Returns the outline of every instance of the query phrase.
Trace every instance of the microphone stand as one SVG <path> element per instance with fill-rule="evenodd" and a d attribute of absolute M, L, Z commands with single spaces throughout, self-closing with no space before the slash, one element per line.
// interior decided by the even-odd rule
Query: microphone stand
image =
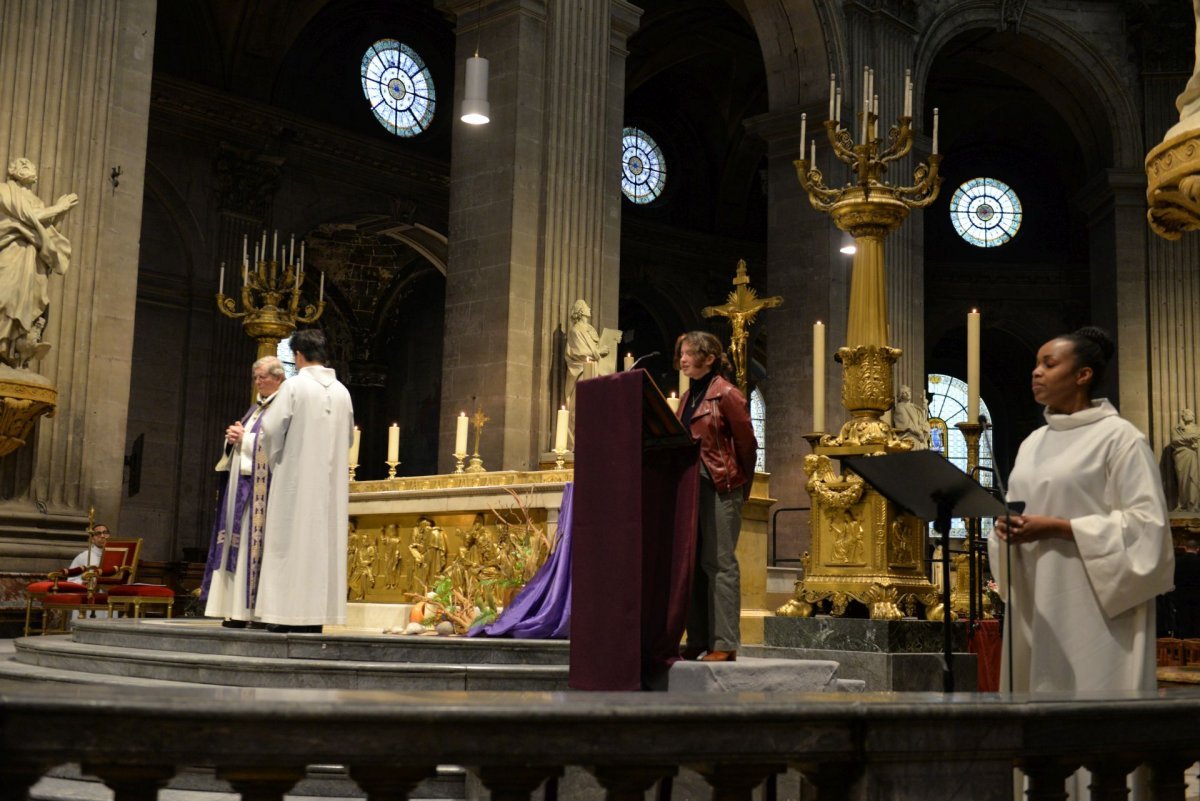
<path fill-rule="evenodd" d="M 1013 693 L 1013 652 L 1012 629 L 1014 612 L 1013 607 L 1012 562 L 1013 552 L 1011 539 L 1005 538 L 1005 578 L 1006 584 L 1004 621 L 1003 644 L 1007 645 L 1008 693 Z M 1005 530 L 1011 530 L 1011 512 L 1007 500 L 1007 490 L 1000 471 L 993 471 L 1002 500 L 1005 504 Z M 994 465 L 995 457 L 990 432 L 991 426 L 986 416 L 980 415 L 979 420 L 988 450 L 992 455 Z"/>
<path fill-rule="evenodd" d="M 644 355 L 638 358 L 633 364 L 630 369 L 635 369 L 643 361 L 652 357 L 660 355 L 660 352 L 656 351 Z"/>

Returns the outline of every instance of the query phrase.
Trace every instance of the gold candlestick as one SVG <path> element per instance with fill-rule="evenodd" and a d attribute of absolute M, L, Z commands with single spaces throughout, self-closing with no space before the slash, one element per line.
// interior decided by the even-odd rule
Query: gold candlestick
<path fill-rule="evenodd" d="M 475 447 L 468 466 L 464 472 L 473 473 L 486 472 L 479 451 L 482 430 L 486 422 L 491 419 L 483 413 L 482 407 L 477 407 L 476 412 L 471 419 L 475 426 Z"/>
<path fill-rule="evenodd" d="M 464 473 L 464 461 L 467 455 L 466 453 L 452 453 L 456 463 L 456 467 L 453 472 L 456 474 L 460 474 Z"/>
<path fill-rule="evenodd" d="M 569 451 L 565 449 L 555 449 L 551 451 L 555 454 L 555 469 L 562 470 L 565 466 L 565 455 Z"/>
<path fill-rule="evenodd" d="M 352 481 L 356 480 L 356 470 L 359 465 L 357 463 L 349 465 L 349 480 Z"/>
<path fill-rule="evenodd" d="M 397 479 L 396 470 L 397 466 L 402 462 L 398 461 L 386 461 L 389 467 L 389 470 L 387 476 L 388 479 Z"/>

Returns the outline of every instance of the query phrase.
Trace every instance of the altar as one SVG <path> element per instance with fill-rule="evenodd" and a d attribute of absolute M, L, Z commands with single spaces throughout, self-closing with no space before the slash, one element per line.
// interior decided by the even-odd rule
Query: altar
<path fill-rule="evenodd" d="M 492 600 L 502 607 L 517 584 L 517 570 L 526 581 L 544 561 L 555 541 L 565 485 L 574 479 L 572 468 L 527 471 L 502 471 L 424 476 L 350 482 L 348 557 L 349 617 L 367 619 L 365 605 L 413 604 L 442 575 L 456 585 L 472 576 L 487 575 L 486 586 L 495 590 Z M 767 549 L 770 507 L 769 474 L 757 473 L 750 498 L 743 508 L 743 523 L 737 551 L 741 572 L 741 634 L 745 644 L 762 644 L 767 607 Z"/>

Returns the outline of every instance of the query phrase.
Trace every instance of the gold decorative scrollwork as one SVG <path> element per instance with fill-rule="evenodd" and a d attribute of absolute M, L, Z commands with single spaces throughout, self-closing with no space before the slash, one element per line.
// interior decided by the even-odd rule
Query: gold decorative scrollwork
<path fill-rule="evenodd" d="M 1147 193 L 1148 209 L 1147 216 L 1151 228 L 1162 237 L 1171 240 L 1179 239 L 1183 233 L 1200 229 L 1200 130 L 1191 130 L 1165 141 L 1150 151 L 1145 162 L 1148 181 Z"/>
<path fill-rule="evenodd" d="M 46 384 L 10 380 L 0 381 L 0 456 L 6 455 L 25 445 L 38 418 L 44 415 L 52 417 L 56 407 L 57 393 L 55 388 Z"/>
<path fill-rule="evenodd" d="M 844 510 L 861 500 L 864 483 L 861 478 L 853 474 L 841 476 L 834 471 L 831 460 L 825 455 L 811 454 L 805 457 L 804 469 L 809 478 L 806 487 L 814 502 L 831 509 Z"/>

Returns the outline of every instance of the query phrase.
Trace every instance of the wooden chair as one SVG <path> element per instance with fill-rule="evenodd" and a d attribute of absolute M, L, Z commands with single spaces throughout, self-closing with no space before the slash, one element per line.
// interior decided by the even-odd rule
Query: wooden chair
<path fill-rule="evenodd" d="M 63 575 L 77 576 L 81 581 L 71 582 L 80 589 L 69 592 L 46 592 L 38 597 L 43 612 L 41 634 L 66 633 L 71 612 L 78 612 L 81 617 L 91 613 L 109 610 L 109 595 L 112 589 L 130 584 L 136 575 L 142 540 L 138 539 L 110 539 L 105 546 L 99 565 L 84 569 L 78 568 L 58 572 Z M 32 594 L 27 602 L 26 634 L 31 631 L 30 621 L 33 599 Z M 57 616 L 62 626 L 51 626 L 51 622 Z"/>
<path fill-rule="evenodd" d="M 1176 638 L 1164 637 L 1157 639 L 1157 666 L 1166 667 L 1181 666 L 1183 662 L 1183 640 Z"/>

